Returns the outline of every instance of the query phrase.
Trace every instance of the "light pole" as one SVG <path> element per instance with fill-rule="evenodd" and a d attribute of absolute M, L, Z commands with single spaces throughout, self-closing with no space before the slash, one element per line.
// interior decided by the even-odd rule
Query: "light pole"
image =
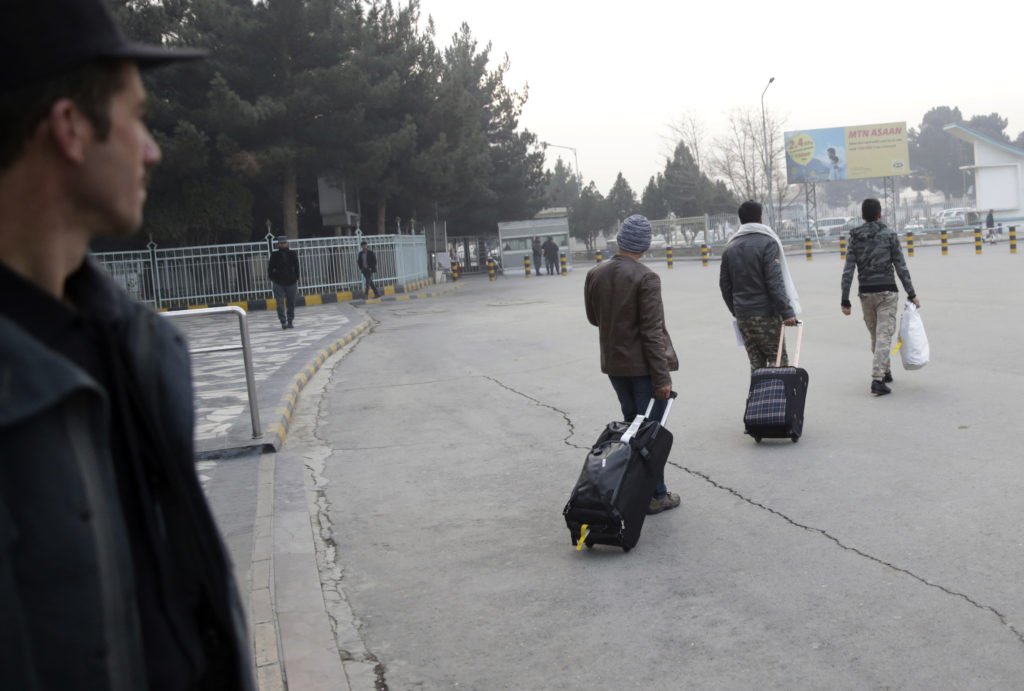
<path fill-rule="evenodd" d="M 574 147 L 559 145 L 544 141 L 540 141 L 540 145 L 545 149 L 549 147 L 566 149 L 572 151 L 574 155 L 575 172 L 576 172 L 578 191 L 578 196 L 580 192 L 581 194 L 583 181 L 580 172 L 576 150 Z"/>
<path fill-rule="evenodd" d="M 761 94 L 762 120 L 762 127 L 764 154 L 765 173 L 767 181 L 767 188 L 769 225 L 774 229 L 774 220 L 772 196 L 771 159 L 767 137 L 766 120 L 764 97 L 767 90 L 774 81 L 774 77 L 771 77 Z"/>

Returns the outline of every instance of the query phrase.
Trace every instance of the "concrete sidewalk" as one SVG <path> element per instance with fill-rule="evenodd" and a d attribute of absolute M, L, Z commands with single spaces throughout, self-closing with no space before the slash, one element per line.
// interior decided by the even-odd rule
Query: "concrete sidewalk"
<path fill-rule="evenodd" d="M 248 612 L 259 689 L 350 689 L 374 691 L 376 682 L 375 663 L 339 649 L 338 640 L 348 641 L 349 649 L 362 646 L 354 626 L 340 614 L 341 596 L 324 590 L 316 553 L 326 550 L 319 527 L 310 523 L 318 514 L 307 460 L 296 454 L 279 453 L 292 427 L 292 414 L 302 393 L 328 359 L 351 345 L 371 328 L 372 321 L 365 308 L 449 295 L 459 288 L 457 284 L 442 284 L 407 294 L 298 308 L 293 329 L 281 330 L 275 311 L 248 312 L 247 319 L 261 423 L 260 436 L 253 434 L 241 351 L 193 354 L 193 377 L 195 386 L 197 470 L 229 549 Z M 192 349 L 239 344 L 237 317 L 231 314 L 174 316 L 175 325 L 185 333 Z M 243 493 L 253 489 L 255 500 Z"/>

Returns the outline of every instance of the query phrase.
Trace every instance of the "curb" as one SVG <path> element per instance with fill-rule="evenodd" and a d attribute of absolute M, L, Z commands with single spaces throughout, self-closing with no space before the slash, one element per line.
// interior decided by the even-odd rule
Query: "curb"
<path fill-rule="evenodd" d="M 157 311 L 180 311 L 228 306 L 237 306 L 247 311 L 255 311 L 276 310 L 277 301 L 273 298 L 225 302 L 216 302 L 200 304 L 193 304 L 181 307 L 161 308 Z M 342 291 L 336 292 L 305 295 L 300 294 L 296 301 L 296 307 L 315 306 L 323 304 L 331 304 L 366 299 L 363 291 Z M 412 293 L 434 284 L 433 280 L 428 278 L 395 286 L 384 286 L 385 297 L 380 299 L 409 299 L 413 297 Z"/>
<path fill-rule="evenodd" d="M 297 374 L 281 399 L 277 412 L 279 416 L 278 420 L 266 426 L 264 430 L 264 440 L 263 445 L 264 451 L 279 451 L 286 439 L 290 425 L 292 415 L 300 393 L 310 379 L 320 368 L 327 359 L 360 336 L 369 329 L 371 320 L 367 317 L 354 329 L 324 349 L 318 352 L 315 358 Z"/>

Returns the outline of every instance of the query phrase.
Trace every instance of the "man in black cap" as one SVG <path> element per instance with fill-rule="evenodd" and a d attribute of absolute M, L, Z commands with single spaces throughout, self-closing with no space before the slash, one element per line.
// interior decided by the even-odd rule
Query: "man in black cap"
<path fill-rule="evenodd" d="M 299 264 L 297 254 L 289 248 L 288 236 L 282 235 L 277 237 L 278 249 L 272 255 L 268 263 L 268 276 L 272 283 L 272 288 L 276 303 L 277 314 L 283 329 L 293 328 L 295 305 L 298 294 L 297 283 L 299 279 Z"/>
<path fill-rule="evenodd" d="M 103 235 L 129 235 L 140 227 L 148 170 L 160 161 L 160 151 L 142 119 L 147 100 L 138 69 L 203 55 L 201 51 L 132 44 L 123 37 L 101 0 L 4 0 L 0 22 L 0 222 L 0 568 L 0 689 L 254 689 L 244 617 L 228 558 L 194 471 L 192 389 L 187 345 L 180 333 L 151 309 L 132 300 L 86 256 L 89 241 Z"/>

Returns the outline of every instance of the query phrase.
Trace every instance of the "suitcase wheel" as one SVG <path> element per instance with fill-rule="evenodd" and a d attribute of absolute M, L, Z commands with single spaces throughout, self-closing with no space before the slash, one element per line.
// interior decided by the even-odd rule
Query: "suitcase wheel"
<path fill-rule="evenodd" d="M 630 547 L 622 546 L 622 549 L 624 553 L 628 553 L 629 552 L 631 548 Z"/>
<path fill-rule="evenodd" d="M 758 436 L 755 436 L 754 439 L 756 443 L 760 444 L 762 441 L 762 437 Z"/>
<path fill-rule="evenodd" d="M 799 440 L 799 435 L 795 434 L 791 434 L 790 437 L 793 443 L 797 443 Z"/>
<path fill-rule="evenodd" d="M 590 541 L 586 541 L 585 544 L 588 549 L 592 549 L 594 545 L 594 543 Z"/>

